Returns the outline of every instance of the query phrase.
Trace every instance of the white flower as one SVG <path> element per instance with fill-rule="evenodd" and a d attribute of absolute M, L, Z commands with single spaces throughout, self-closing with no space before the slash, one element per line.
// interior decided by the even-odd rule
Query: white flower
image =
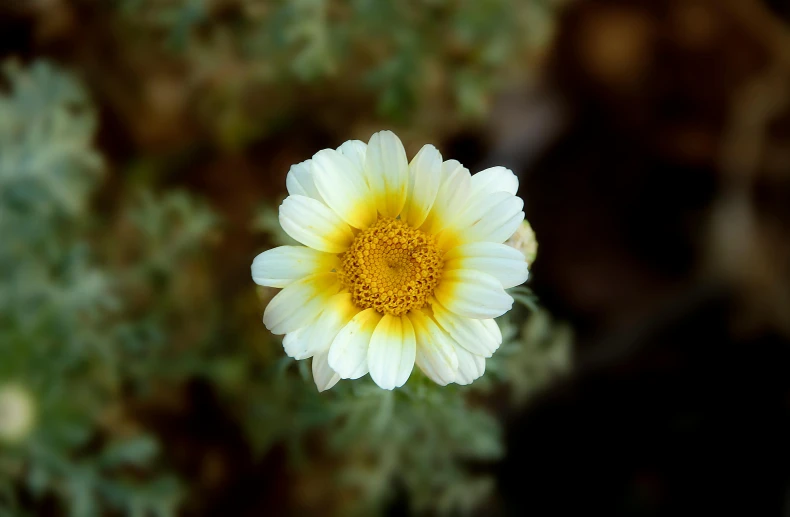
<path fill-rule="evenodd" d="M 17 441 L 25 437 L 33 427 L 34 419 L 34 402 L 32 397 L 27 391 L 20 387 L 15 385 L 5 385 L 0 387 L 0 441 L 11 442 Z"/>
<path fill-rule="evenodd" d="M 399 137 L 386 130 L 373 135 L 367 145 L 360 141 L 347 141 L 336 150 L 320 150 L 312 159 L 293 166 L 285 179 L 289 195 L 280 207 L 279 220 L 286 233 L 306 246 L 282 246 L 257 255 L 252 265 L 252 278 L 260 285 L 283 288 L 268 304 L 262 321 L 273 334 L 285 334 L 283 344 L 287 354 L 296 359 L 313 358 L 312 368 L 316 384 L 321 391 L 331 388 L 340 379 L 356 379 L 368 373 L 381 388 L 390 389 L 404 385 L 415 364 L 437 384 L 469 384 L 484 373 L 486 360 L 500 347 L 502 336 L 494 319 L 511 309 L 513 300 L 504 290 L 525 282 L 529 272 L 523 253 L 504 244 L 524 220 L 523 201 L 517 196 L 518 178 L 507 168 L 494 167 L 472 175 L 457 160 L 443 161 L 438 149 L 426 144 L 409 163 Z"/>

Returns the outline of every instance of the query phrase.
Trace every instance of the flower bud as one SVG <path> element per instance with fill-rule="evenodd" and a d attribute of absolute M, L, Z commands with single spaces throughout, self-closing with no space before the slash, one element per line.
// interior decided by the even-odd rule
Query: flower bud
<path fill-rule="evenodd" d="M 504 243 L 520 251 L 525 255 L 527 263 L 531 266 L 535 259 L 537 254 L 538 245 L 535 234 L 529 223 L 526 220 L 521 223 L 516 232 Z"/>
<path fill-rule="evenodd" d="M 26 437 L 33 427 L 35 410 L 34 408 L 35 404 L 31 395 L 28 391 L 17 385 L 8 384 L 0 386 L 0 442 L 16 442 Z"/>

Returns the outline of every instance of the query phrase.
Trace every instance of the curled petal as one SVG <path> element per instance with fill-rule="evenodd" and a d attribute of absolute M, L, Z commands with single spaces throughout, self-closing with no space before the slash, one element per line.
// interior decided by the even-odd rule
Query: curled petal
<path fill-rule="evenodd" d="M 286 187 L 289 195 L 297 195 L 309 197 L 320 201 L 324 201 L 317 189 L 312 177 L 311 168 L 312 170 L 312 160 L 307 160 L 298 164 L 292 165 L 286 177 Z"/>
<path fill-rule="evenodd" d="M 340 376 L 329 366 L 327 358 L 328 356 L 328 350 L 324 350 L 314 355 L 312 362 L 312 370 L 314 381 L 319 391 L 322 392 L 331 388 L 340 380 Z"/>

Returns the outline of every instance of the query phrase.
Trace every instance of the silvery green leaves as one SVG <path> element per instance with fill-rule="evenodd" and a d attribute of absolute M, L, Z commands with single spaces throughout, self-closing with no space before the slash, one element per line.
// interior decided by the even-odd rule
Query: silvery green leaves
<path fill-rule="evenodd" d="M 2 84 L 8 88 L 0 90 L 0 289 L 0 448 L 0 515 L 33 515 L 38 499 L 53 498 L 68 515 L 91 517 L 112 511 L 124 515 L 173 515 L 179 492 L 174 478 L 153 470 L 158 450 L 154 437 L 138 429 L 123 437 L 115 434 L 117 422 L 108 426 L 113 409 L 118 407 L 123 387 L 144 384 L 148 365 L 142 358 L 169 315 L 161 303 L 143 316 L 120 313 L 126 307 L 119 294 L 137 270 L 119 266 L 104 254 L 107 247 L 114 251 L 128 244 L 128 234 L 122 240 L 111 223 L 90 210 L 91 196 L 99 185 L 103 159 L 93 145 L 97 127 L 95 110 L 87 92 L 74 74 L 39 60 L 25 67 L 11 60 L 2 65 Z M 192 230 L 204 221 L 189 203 L 179 202 L 177 196 L 164 196 L 132 212 L 130 226 L 138 225 L 152 239 L 173 223 L 180 211 L 191 224 L 181 226 L 177 240 L 170 235 L 135 257 L 135 264 L 146 267 L 160 259 L 170 268 L 179 261 L 176 251 L 195 239 Z M 131 480 L 117 474 L 131 467 L 147 475 L 145 480 Z M 18 506 L 17 494 L 20 489 L 35 499 Z M 136 289 L 145 288 L 147 279 L 142 274 L 133 279 Z M 92 440 L 97 441 L 87 453 L 86 445 Z"/>
<path fill-rule="evenodd" d="M 92 147 L 96 124 L 95 112 L 86 92 L 72 76 L 43 61 L 34 62 L 28 69 L 23 69 L 14 61 L 7 61 L 2 68 L 4 77 L 10 84 L 8 95 L 0 96 L 0 211 L 0 224 L 41 224 L 42 220 L 54 217 L 75 217 L 84 207 L 89 193 L 93 189 L 102 166 L 101 157 Z"/>

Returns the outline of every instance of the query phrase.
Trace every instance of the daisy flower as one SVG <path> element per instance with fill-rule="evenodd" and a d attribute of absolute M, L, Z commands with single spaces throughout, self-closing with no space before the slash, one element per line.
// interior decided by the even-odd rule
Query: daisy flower
<path fill-rule="evenodd" d="M 389 390 L 404 385 L 416 364 L 430 379 L 443 386 L 449 383 L 468 384 L 483 375 L 486 361 L 501 345 L 502 335 L 494 319 L 511 309 L 514 300 L 504 290 L 523 283 L 529 274 L 524 254 L 505 243 L 524 221 L 523 202 L 516 194 L 519 180 L 508 168 L 494 167 L 473 175 L 456 160 L 444 160 L 433 145 L 425 145 L 409 163 L 402 142 L 390 130 L 374 134 L 367 145 L 360 141 L 347 141 L 338 148 L 318 151 L 310 160 L 292 166 L 285 181 L 289 195 L 279 208 L 279 221 L 284 231 L 305 246 L 281 246 L 258 255 L 252 263 L 252 280 L 261 285 L 283 289 L 266 306 L 262 322 L 272 333 L 283 336 L 284 352 L 298 360 L 311 358 L 315 383 L 320 391 L 329 389 L 341 379 L 356 379 L 369 373 L 379 387 Z"/>

